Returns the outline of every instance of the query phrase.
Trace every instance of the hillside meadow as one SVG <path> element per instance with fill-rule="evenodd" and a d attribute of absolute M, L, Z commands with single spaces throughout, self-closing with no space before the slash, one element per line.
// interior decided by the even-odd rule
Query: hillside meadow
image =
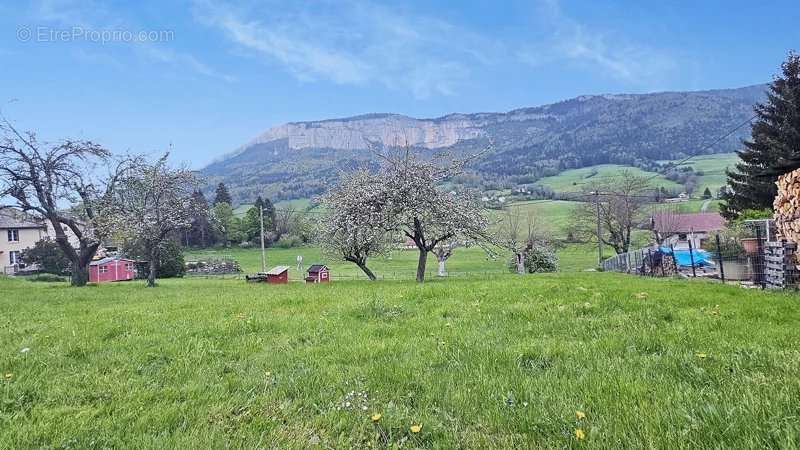
<path fill-rule="evenodd" d="M 800 357 L 797 328 L 800 317 L 797 294 L 769 293 L 703 282 L 646 279 L 616 274 L 586 273 L 434 280 L 423 285 L 398 281 L 276 285 L 250 284 L 237 280 L 164 280 L 153 290 L 137 281 L 79 288 L 0 277 L 0 390 L 0 449 L 362 448 L 796 448 L 800 443 Z"/>

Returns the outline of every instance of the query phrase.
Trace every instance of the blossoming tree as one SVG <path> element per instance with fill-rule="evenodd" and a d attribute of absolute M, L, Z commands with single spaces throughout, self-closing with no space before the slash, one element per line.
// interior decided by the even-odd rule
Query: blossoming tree
<path fill-rule="evenodd" d="M 324 253 L 356 264 L 367 276 L 370 280 L 375 280 L 376 276 L 367 266 L 368 258 L 388 253 L 391 247 L 391 223 L 388 216 L 386 196 L 379 179 L 365 170 L 360 170 L 342 177 L 337 185 L 320 198 L 323 215 L 318 222 L 317 237 Z"/>
<path fill-rule="evenodd" d="M 147 287 L 154 287 L 160 252 L 172 233 L 190 227 L 195 205 L 192 195 L 196 186 L 195 176 L 187 169 L 171 167 L 167 161 L 168 153 L 152 163 L 142 158 L 137 158 L 135 165 L 120 181 L 120 186 L 114 191 L 115 199 L 104 224 L 108 230 L 114 230 L 122 240 L 133 241 L 143 249 L 146 257 L 150 260 Z"/>

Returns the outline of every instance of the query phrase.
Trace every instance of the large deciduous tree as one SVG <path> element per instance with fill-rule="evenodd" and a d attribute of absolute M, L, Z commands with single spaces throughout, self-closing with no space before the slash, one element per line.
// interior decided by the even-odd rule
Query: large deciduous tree
<path fill-rule="evenodd" d="M 395 156 L 381 155 L 384 160 L 384 164 L 378 176 L 382 183 L 391 220 L 397 230 L 403 235 L 413 241 L 419 252 L 416 276 L 418 282 L 424 282 L 428 254 L 438 246 L 453 241 L 459 241 L 481 243 L 489 240 L 486 231 L 489 221 L 482 207 L 475 197 L 466 191 L 446 191 L 440 188 L 441 183 L 447 179 L 461 173 L 468 160 L 448 161 L 443 158 L 424 159 L 405 148 Z"/>
<path fill-rule="evenodd" d="M 192 194 L 193 208 L 193 215 L 190 228 L 186 231 L 187 239 L 187 245 L 205 248 L 214 242 L 214 236 L 212 224 L 211 214 L 207 200 L 202 191 L 197 190 Z"/>
<path fill-rule="evenodd" d="M 121 179 L 115 194 L 113 213 L 109 214 L 107 226 L 119 233 L 122 238 L 136 242 L 149 260 L 147 287 L 154 287 L 157 275 L 160 252 L 167 244 L 172 234 L 191 226 L 194 204 L 192 193 L 196 185 L 196 180 L 191 171 L 181 168 L 174 168 L 169 165 L 166 154 L 152 163 L 139 157 L 134 167 Z"/>
<path fill-rule="evenodd" d="M 367 265 L 369 258 L 387 254 L 391 247 L 391 235 L 392 225 L 388 214 L 386 193 L 379 178 L 363 169 L 353 173 L 342 176 L 338 184 L 321 197 L 321 208 L 323 215 L 317 223 L 317 237 L 324 253 L 356 264 L 367 276 L 371 281 L 377 277 Z"/>
<path fill-rule="evenodd" d="M 649 194 L 648 189 L 649 183 L 647 177 L 635 176 L 624 170 L 619 176 L 597 184 L 585 190 L 585 202 L 574 209 L 573 218 L 573 226 L 576 231 L 585 236 L 592 238 L 612 247 L 617 254 L 624 253 L 630 250 L 632 232 L 644 217 L 645 208 L 654 196 Z M 600 223 L 600 236 L 597 232 L 598 219 Z"/>
<path fill-rule="evenodd" d="M 72 286 L 84 286 L 88 281 L 88 266 L 100 246 L 104 236 L 98 222 L 103 214 L 103 210 L 113 195 L 117 180 L 128 167 L 127 160 L 112 165 L 110 151 L 91 141 L 67 140 L 55 143 L 40 142 L 34 133 L 18 131 L 6 118 L 0 118 L 0 194 L 0 198 L 5 197 L 13 199 L 17 206 L 26 211 L 38 213 L 52 226 L 55 241 L 70 262 Z M 100 175 L 104 167 L 112 167 L 109 175 Z"/>
<path fill-rule="evenodd" d="M 775 182 L 779 175 L 800 167 L 800 55 L 792 51 L 782 65 L 782 73 L 773 80 L 768 89 L 766 102 L 754 106 L 756 120 L 752 125 L 752 134 L 750 139 L 743 142 L 744 148 L 738 154 L 741 161 L 735 165 L 735 170 L 727 172 L 728 184 L 721 197 L 724 201 L 720 212 L 728 219 L 735 219 L 745 211 L 771 208 L 777 192 Z"/>
<path fill-rule="evenodd" d="M 519 274 L 525 274 L 526 270 L 525 265 L 525 257 L 527 252 L 532 248 L 537 237 L 537 230 L 535 218 L 531 212 L 524 217 L 519 211 L 515 211 L 511 208 L 507 208 L 499 227 L 495 241 L 501 247 L 511 251 L 513 255 L 515 271 Z"/>

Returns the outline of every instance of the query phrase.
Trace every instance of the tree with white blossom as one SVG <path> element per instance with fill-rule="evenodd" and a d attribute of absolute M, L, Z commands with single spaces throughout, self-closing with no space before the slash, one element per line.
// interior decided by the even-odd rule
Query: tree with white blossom
<path fill-rule="evenodd" d="M 377 277 L 367 265 L 368 258 L 387 254 L 391 248 L 391 224 L 388 216 L 386 196 L 379 178 L 365 170 L 359 170 L 353 173 L 342 176 L 338 184 L 321 197 L 321 208 L 324 212 L 317 225 L 317 236 L 324 253 L 355 264 L 366 274 L 369 279 L 374 281 Z"/>
<path fill-rule="evenodd" d="M 107 216 L 105 226 L 110 230 L 115 230 L 119 238 L 136 242 L 143 250 L 149 261 L 147 287 L 155 287 L 160 251 L 174 232 L 185 229 L 191 226 L 195 206 L 192 196 L 197 184 L 194 174 L 187 169 L 170 167 L 167 153 L 160 158 L 152 162 L 148 161 L 143 158 L 137 158 L 135 167 L 125 175 L 115 192 L 113 206 Z"/>
<path fill-rule="evenodd" d="M 447 179 L 462 173 L 464 167 L 473 157 L 460 160 L 448 159 L 444 154 L 431 158 L 424 158 L 405 147 L 392 156 L 372 150 L 383 159 L 384 163 L 377 177 L 381 180 L 392 224 L 399 233 L 413 241 L 419 252 L 416 276 L 418 282 L 424 282 L 428 254 L 439 246 L 458 240 L 469 240 L 479 243 L 491 241 L 486 231 L 490 221 L 476 196 L 467 191 L 445 191 L 439 187 Z"/>

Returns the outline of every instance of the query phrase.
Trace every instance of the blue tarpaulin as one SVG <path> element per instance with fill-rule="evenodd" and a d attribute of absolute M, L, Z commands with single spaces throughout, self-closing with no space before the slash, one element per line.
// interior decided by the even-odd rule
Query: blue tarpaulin
<path fill-rule="evenodd" d="M 684 250 L 678 249 L 674 251 L 674 257 L 678 266 L 686 266 L 691 267 L 693 258 L 695 267 L 702 267 L 706 266 L 710 267 L 714 267 L 714 263 L 712 261 L 712 257 L 710 253 L 701 249 L 692 249 L 692 256 L 687 248 Z M 660 249 L 664 254 L 672 254 L 673 252 L 671 248 L 662 246 Z"/>

